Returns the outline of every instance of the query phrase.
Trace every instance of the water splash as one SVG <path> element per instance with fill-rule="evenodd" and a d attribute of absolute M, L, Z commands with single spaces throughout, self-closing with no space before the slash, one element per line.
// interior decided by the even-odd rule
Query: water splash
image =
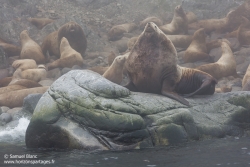
<path fill-rule="evenodd" d="M 29 119 L 22 117 L 24 118 L 20 118 L 17 126 L 13 128 L 8 127 L 2 131 L 0 131 L 0 142 L 15 142 L 20 141 L 18 142 L 25 141 L 25 133 L 30 121 L 31 120 L 27 120 Z"/>

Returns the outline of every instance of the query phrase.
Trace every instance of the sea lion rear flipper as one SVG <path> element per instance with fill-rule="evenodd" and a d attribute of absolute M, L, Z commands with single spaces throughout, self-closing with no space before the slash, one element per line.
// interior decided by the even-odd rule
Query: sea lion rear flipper
<path fill-rule="evenodd" d="M 182 97 L 176 93 L 172 92 L 168 92 L 164 90 L 161 91 L 162 95 L 163 95 L 178 101 L 183 104 L 189 106 L 190 106 L 189 102 Z"/>
<path fill-rule="evenodd" d="M 183 97 L 189 97 L 195 95 L 202 95 L 203 92 L 204 94 L 204 90 L 208 90 L 209 92 L 209 88 L 211 85 L 212 80 L 211 82 L 211 80 L 207 80 L 203 82 L 203 84 L 199 87 L 200 88 L 195 91 L 195 92 L 188 94 L 183 95 Z M 207 94 L 213 94 L 215 90 L 215 86 L 214 84 L 214 89 L 213 93 L 208 92 Z"/>

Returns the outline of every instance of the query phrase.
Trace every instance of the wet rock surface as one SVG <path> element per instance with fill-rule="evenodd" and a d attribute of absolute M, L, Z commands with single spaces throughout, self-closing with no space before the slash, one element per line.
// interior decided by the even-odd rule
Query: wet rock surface
<path fill-rule="evenodd" d="M 50 88 L 41 98 L 34 111 L 33 116 L 26 132 L 26 145 L 30 148 L 37 148 L 42 147 L 49 148 L 53 147 L 60 148 L 74 148 L 88 150 L 122 150 L 136 148 L 150 147 L 175 144 L 195 140 L 207 138 L 219 138 L 227 136 L 241 136 L 250 124 L 250 93 L 247 92 L 215 94 L 211 96 L 198 96 L 187 99 L 191 105 L 189 108 L 176 101 L 160 95 L 131 92 L 127 89 L 111 82 L 96 73 L 86 70 L 75 70 L 67 73 L 54 82 Z"/>

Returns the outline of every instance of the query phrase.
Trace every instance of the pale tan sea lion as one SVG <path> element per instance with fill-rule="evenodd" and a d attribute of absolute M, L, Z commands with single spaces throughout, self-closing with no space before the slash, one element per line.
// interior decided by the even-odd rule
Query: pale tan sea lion
<path fill-rule="evenodd" d="M 45 57 L 42 52 L 41 47 L 34 41 L 29 37 L 27 30 L 25 30 L 21 32 L 20 36 L 22 47 L 21 53 L 20 56 L 21 59 L 32 59 L 36 61 L 36 63 L 45 63 Z"/>
<path fill-rule="evenodd" d="M 26 87 L 18 85 L 9 85 L 5 87 L 1 87 L 0 90 L 0 94 L 6 93 L 9 92 L 23 89 L 28 89 Z"/>
<path fill-rule="evenodd" d="M 6 106 L 10 108 L 19 107 L 21 107 L 23 104 L 23 99 L 30 94 L 41 93 L 43 94 L 44 93 L 48 90 L 49 87 L 39 87 L 35 88 L 23 89 L 19 90 L 5 93 L 0 95 L 0 106 Z"/>
<path fill-rule="evenodd" d="M 171 35 L 184 34 L 188 34 L 188 21 L 185 13 L 181 5 L 178 5 L 175 9 L 174 15 L 172 20 L 171 23 L 161 26 L 160 27 L 161 30 L 166 34 Z"/>
<path fill-rule="evenodd" d="M 121 84 L 123 77 L 123 67 L 126 60 L 126 56 L 117 56 L 114 60 L 110 67 L 107 69 L 103 75 L 103 77 L 117 84 Z"/>
<path fill-rule="evenodd" d="M 10 85 L 8 84 L 12 81 L 12 77 L 7 77 L 0 79 L 0 87 L 4 87 Z"/>
<path fill-rule="evenodd" d="M 167 37 L 171 40 L 175 47 L 182 48 L 188 48 L 192 41 L 193 37 L 192 35 L 167 35 Z"/>
<path fill-rule="evenodd" d="M 16 81 L 11 83 L 10 85 L 9 83 L 9 87 L 11 85 L 17 85 L 22 86 L 27 88 L 42 87 L 42 85 L 35 81 L 34 81 L 27 79 L 17 79 Z"/>
<path fill-rule="evenodd" d="M 192 41 L 190 45 L 185 52 L 183 59 L 185 63 L 192 62 L 194 62 L 202 60 L 210 60 L 211 58 L 208 53 L 207 47 L 206 44 L 206 35 L 204 30 L 203 28 L 198 30 L 194 33 Z"/>
<path fill-rule="evenodd" d="M 32 23 L 34 25 L 39 29 L 41 29 L 48 24 L 52 23 L 53 21 L 54 23 L 54 20 L 47 18 L 28 18 L 28 21 Z"/>
<path fill-rule="evenodd" d="M 116 58 L 116 54 L 112 51 L 111 51 L 108 57 L 108 65 L 111 66 L 111 65 L 115 59 Z"/>
<path fill-rule="evenodd" d="M 144 29 L 147 23 L 152 22 L 154 22 L 158 27 L 163 25 L 162 21 L 158 18 L 153 16 L 154 17 L 148 17 L 142 21 L 140 23 L 140 27 L 139 25 L 140 29 Z"/>
<path fill-rule="evenodd" d="M 118 40 L 122 38 L 124 33 L 128 33 L 136 29 L 137 27 L 135 23 L 128 23 L 124 24 L 118 25 L 112 27 L 108 32 L 108 39 L 113 41 L 114 40 Z"/>
<path fill-rule="evenodd" d="M 235 76 L 237 75 L 236 70 L 236 62 L 234 56 L 230 47 L 228 44 L 229 42 L 225 40 L 221 42 L 222 54 L 221 58 L 216 62 L 199 66 L 197 69 L 205 72 L 213 76 L 214 78 L 219 79 L 223 77 L 231 76 Z"/>
<path fill-rule="evenodd" d="M 186 16 L 187 18 L 188 24 L 190 24 L 197 21 L 197 17 L 193 12 L 189 11 L 190 12 L 186 12 Z"/>
<path fill-rule="evenodd" d="M 33 69 L 37 68 L 37 65 L 35 60 L 31 59 L 18 59 L 20 60 L 16 60 L 12 63 L 12 67 L 16 69 L 21 69 L 22 71 L 28 69 Z"/>
<path fill-rule="evenodd" d="M 31 80 L 37 82 L 46 78 L 47 73 L 46 69 L 44 65 L 39 65 L 38 68 L 34 69 L 27 69 L 23 71 L 20 69 L 18 69 L 14 72 L 13 77 L 11 84 L 15 82 L 16 82 L 16 80 L 22 79 L 26 79 Z"/>
<path fill-rule="evenodd" d="M 190 103 L 177 93 L 186 94 L 187 97 L 198 94 L 210 94 L 214 93 L 214 88 L 217 81 L 210 75 L 198 70 L 184 68 L 177 65 L 177 53 L 175 47 L 165 34 L 152 22 L 151 22 L 146 25 L 144 30 L 139 37 L 137 41 L 127 58 L 125 65 L 130 81 L 125 87 L 133 91 L 137 91 L 141 92 L 161 94 L 168 97 L 172 98 L 186 105 Z"/>
<path fill-rule="evenodd" d="M 95 66 L 96 67 L 92 67 L 87 70 L 89 70 L 93 71 L 101 75 L 102 75 L 107 71 L 109 67 Z"/>
<path fill-rule="evenodd" d="M 60 59 L 56 60 L 48 65 L 48 70 L 50 70 L 56 68 L 62 68 L 66 67 L 71 68 L 75 65 L 77 65 L 81 67 L 83 66 L 84 61 L 80 53 L 79 53 L 71 47 L 71 46 L 68 41 L 64 36 L 61 41 L 60 47 L 60 51 L 61 55 Z"/>

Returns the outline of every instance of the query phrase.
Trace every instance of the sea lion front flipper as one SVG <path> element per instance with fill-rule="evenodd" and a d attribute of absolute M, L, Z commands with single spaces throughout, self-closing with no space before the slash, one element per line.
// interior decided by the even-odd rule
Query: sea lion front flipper
<path fill-rule="evenodd" d="M 215 90 L 215 86 L 216 85 L 212 84 L 212 80 L 207 80 L 203 82 L 203 84 L 198 88 L 200 89 L 198 89 L 192 93 L 183 95 L 183 97 L 189 97 L 195 95 L 202 95 L 202 94 L 205 92 L 203 91 L 208 92 L 207 95 L 212 94 L 213 94 Z M 212 91 L 212 92 L 209 91 L 213 90 Z"/>
<path fill-rule="evenodd" d="M 161 94 L 168 97 L 178 101 L 183 104 L 189 106 L 190 106 L 188 101 L 186 100 L 182 97 L 176 93 L 171 90 L 173 90 L 173 86 L 170 86 L 170 85 L 167 80 L 164 80 L 162 85 Z"/>
<path fill-rule="evenodd" d="M 189 102 L 182 97 L 176 93 L 174 92 L 170 92 L 163 90 L 162 89 L 161 94 L 170 98 L 176 100 L 185 105 L 190 106 Z"/>

